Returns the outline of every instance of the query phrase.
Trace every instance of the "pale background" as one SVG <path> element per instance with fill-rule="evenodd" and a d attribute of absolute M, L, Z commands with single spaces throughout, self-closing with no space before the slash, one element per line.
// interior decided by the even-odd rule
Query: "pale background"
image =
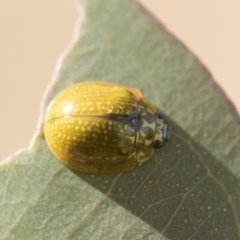
<path fill-rule="evenodd" d="M 66 48 L 71 39 L 77 16 L 77 11 L 73 0 L 43 0 L 39 1 L 25 0 L 16 0 L 6 1 L 0 0 L 0 7 L 0 132 L 0 161 L 19 149 L 28 146 L 36 127 L 39 111 L 39 105 L 44 91 L 51 78 L 57 58 Z M 239 62 L 240 50 L 240 0 L 213 0 L 209 1 L 195 0 L 140 0 L 160 18 L 164 25 L 190 48 L 202 61 L 208 68 L 240 112 L 240 66 Z"/>

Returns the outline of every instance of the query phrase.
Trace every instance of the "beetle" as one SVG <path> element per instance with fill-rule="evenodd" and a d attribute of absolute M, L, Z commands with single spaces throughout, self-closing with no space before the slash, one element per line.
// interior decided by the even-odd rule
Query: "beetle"
<path fill-rule="evenodd" d="M 153 155 L 154 149 L 161 148 L 169 137 L 169 127 L 165 120 L 164 116 L 150 101 L 143 97 L 142 93 L 138 90 L 123 86 L 104 82 L 83 82 L 72 85 L 61 92 L 49 103 L 44 122 L 44 134 L 48 145 L 53 154 L 63 163 L 68 167 L 79 172 L 90 174 L 105 174 L 118 173 L 134 169 L 136 165 L 141 164 L 147 160 Z"/>

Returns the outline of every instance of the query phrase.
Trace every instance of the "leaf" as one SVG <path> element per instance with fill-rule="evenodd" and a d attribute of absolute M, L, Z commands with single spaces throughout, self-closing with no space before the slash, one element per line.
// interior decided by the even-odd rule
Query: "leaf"
<path fill-rule="evenodd" d="M 240 238 L 240 193 L 239 189 L 240 167 L 239 161 L 240 153 L 240 138 L 239 119 L 233 107 L 213 80 L 209 73 L 194 56 L 137 3 L 129 0 L 82 0 L 84 16 L 76 41 L 65 57 L 55 78 L 45 97 L 39 122 L 39 129 L 29 149 L 14 156 L 1 163 L 0 172 L 0 239 L 147 239 L 167 239 L 171 240 L 200 239 L 227 239 L 236 240 Z M 140 89 L 156 105 L 161 107 L 168 119 L 171 129 L 171 138 L 164 148 L 156 152 L 152 159 L 133 171 L 116 175 L 92 176 L 73 172 L 61 164 L 48 149 L 42 133 L 42 121 L 48 104 L 59 91 L 72 84 L 86 80 L 108 81 Z"/>

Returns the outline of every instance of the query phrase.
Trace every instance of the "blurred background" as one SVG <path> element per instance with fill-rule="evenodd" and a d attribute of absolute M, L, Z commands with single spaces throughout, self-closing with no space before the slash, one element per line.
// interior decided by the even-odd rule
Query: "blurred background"
<path fill-rule="evenodd" d="M 28 146 L 36 127 L 39 111 L 39 107 L 42 96 L 52 76 L 55 64 L 59 56 L 67 47 L 71 41 L 78 13 L 74 1 L 64 0 L 43 0 L 39 1 L 21 0 L 12 0 L 10 1 L 0 1 L 0 109 L 1 113 L 0 122 L 0 161 L 20 149 Z M 138 0 L 160 19 L 163 24 L 193 52 L 198 56 L 211 72 L 214 78 L 227 94 L 229 98 L 235 105 L 240 114 L 240 66 L 239 62 L 240 50 L 240 0 L 213 0 L 209 1 L 195 0 L 174 0 L 170 1 L 162 0 Z"/>

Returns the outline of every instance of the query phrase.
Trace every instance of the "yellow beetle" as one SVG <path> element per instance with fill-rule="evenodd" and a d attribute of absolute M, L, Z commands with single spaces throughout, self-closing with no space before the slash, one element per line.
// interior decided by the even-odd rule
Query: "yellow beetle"
<path fill-rule="evenodd" d="M 44 134 L 49 147 L 55 156 L 62 162 L 71 169 L 90 174 L 106 174 L 117 173 L 133 169 L 136 165 L 148 160 L 154 152 L 154 148 L 158 148 L 162 147 L 169 136 L 169 128 L 163 116 L 147 99 L 143 97 L 140 91 L 119 85 L 101 82 L 83 82 L 71 86 L 58 94 L 49 105 L 46 115 L 44 125 Z"/>

